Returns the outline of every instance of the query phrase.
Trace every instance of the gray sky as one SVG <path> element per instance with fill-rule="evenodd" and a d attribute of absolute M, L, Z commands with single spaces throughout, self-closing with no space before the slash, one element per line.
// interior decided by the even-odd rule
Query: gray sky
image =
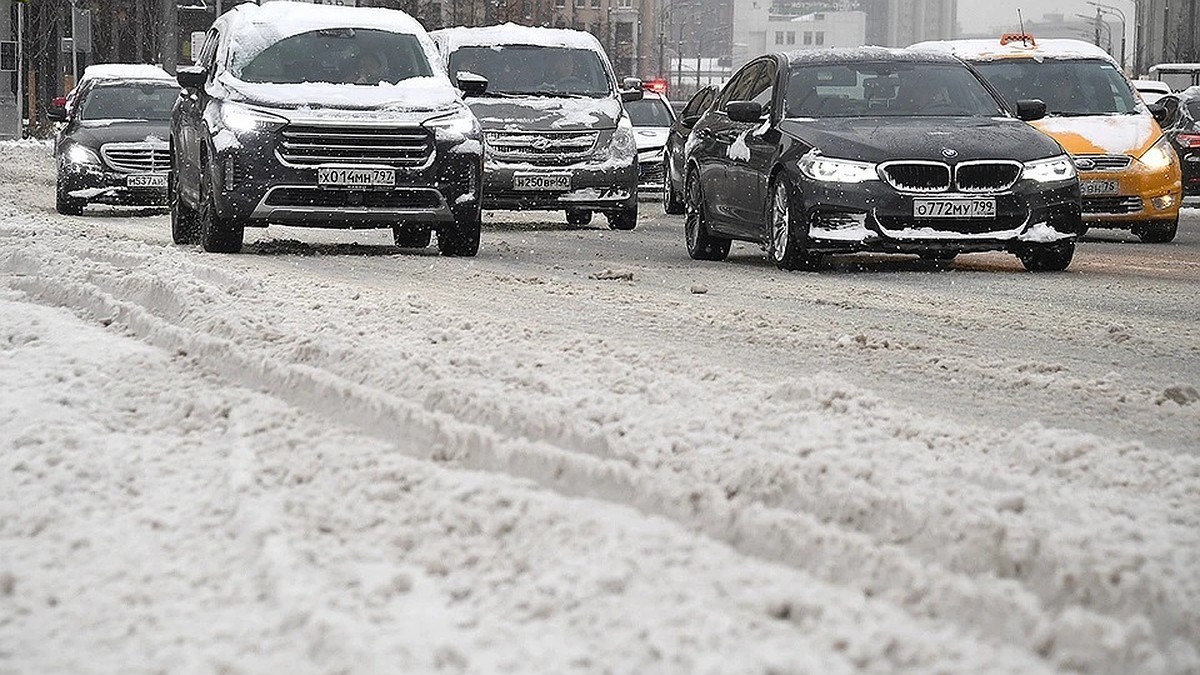
<path fill-rule="evenodd" d="M 1090 5 L 1084 0 L 959 0 L 958 14 L 960 23 L 964 31 L 971 32 L 983 31 L 995 25 L 1011 23 L 1016 27 L 1017 19 L 1017 9 L 1021 9 L 1026 19 L 1038 20 L 1045 13 L 1061 13 L 1070 17 L 1078 13 L 1094 15 L 1095 7 Z M 1132 22 L 1134 4 L 1131 0 L 1098 0 L 1120 8 Z"/>

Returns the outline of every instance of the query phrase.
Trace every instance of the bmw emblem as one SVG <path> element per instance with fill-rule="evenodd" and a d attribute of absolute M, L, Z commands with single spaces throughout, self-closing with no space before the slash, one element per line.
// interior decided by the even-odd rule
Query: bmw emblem
<path fill-rule="evenodd" d="M 955 150 L 951 148 L 943 148 L 941 152 L 944 158 L 951 159 L 957 157 L 959 153 Z"/>

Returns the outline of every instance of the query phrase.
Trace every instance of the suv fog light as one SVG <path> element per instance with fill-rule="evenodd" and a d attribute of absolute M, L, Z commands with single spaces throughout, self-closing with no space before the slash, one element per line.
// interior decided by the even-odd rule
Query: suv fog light
<path fill-rule="evenodd" d="M 1176 199 L 1174 195 L 1166 195 L 1157 197 L 1150 200 L 1155 209 L 1160 210 L 1165 210 L 1173 207 L 1176 203 Z"/>

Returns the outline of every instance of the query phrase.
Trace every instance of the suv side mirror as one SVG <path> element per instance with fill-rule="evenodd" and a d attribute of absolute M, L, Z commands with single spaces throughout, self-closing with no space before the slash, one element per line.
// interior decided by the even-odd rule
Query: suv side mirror
<path fill-rule="evenodd" d="M 1047 107 L 1043 100 L 1037 99 L 1025 99 L 1017 101 L 1017 118 L 1027 122 L 1039 120 L 1047 116 Z"/>
<path fill-rule="evenodd" d="M 458 71 L 456 74 L 457 86 L 462 91 L 464 96 L 478 96 L 482 95 L 486 92 L 488 85 L 488 81 L 486 77 L 467 71 Z"/>
<path fill-rule="evenodd" d="M 735 101 L 726 104 L 726 112 L 728 116 L 732 121 L 746 123 L 753 123 L 761 121 L 763 113 L 763 108 L 761 104 L 755 101 Z"/>
<path fill-rule="evenodd" d="M 185 89 L 198 89 L 203 87 L 208 78 L 208 72 L 203 66 L 185 66 L 178 69 L 176 77 L 180 85 Z"/>

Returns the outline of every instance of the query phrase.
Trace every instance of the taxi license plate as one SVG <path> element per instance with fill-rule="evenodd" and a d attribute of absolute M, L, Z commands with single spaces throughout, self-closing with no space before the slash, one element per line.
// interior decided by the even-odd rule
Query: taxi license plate
<path fill-rule="evenodd" d="M 959 199 L 937 198 L 916 198 L 913 204 L 913 215 L 917 218 L 927 218 L 931 219 L 940 218 L 949 219 L 996 218 L 996 202 L 994 198 L 979 198 Z"/>
<path fill-rule="evenodd" d="M 513 186 L 515 190 L 544 191 L 562 191 L 569 190 L 571 186 L 571 176 L 567 174 L 515 174 L 513 178 Z"/>
<path fill-rule="evenodd" d="M 395 169 L 342 167 L 318 167 L 318 183 L 319 187 L 338 188 L 374 188 L 391 187 L 395 185 Z"/>
<path fill-rule="evenodd" d="M 1080 183 L 1081 196 L 1085 197 L 1094 196 L 1116 195 L 1119 191 L 1119 182 L 1115 180 L 1085 180 Z"/>
<path fill-rule="evenodd" d="M 167 186 L 167 176 L 164 172 L 160 174 L 141 174 L 129 175 L 127 178 L 127 187 L 132 188 L 161 188 L 165 189 Z"/>

